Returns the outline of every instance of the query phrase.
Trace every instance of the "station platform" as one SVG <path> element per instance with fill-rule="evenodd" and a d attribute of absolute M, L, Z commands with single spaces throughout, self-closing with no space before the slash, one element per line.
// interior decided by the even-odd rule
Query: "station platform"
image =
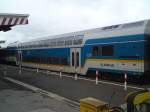
<path fill-rule="evenodd" d="M 134 88 L 130 87 L 125 91 L 123 86 L 118 86 L 114 84 L 108 83 L 98 83 L 98 85 L 96 85 L 94 81 L 85 80 L 80 78 L 76 80 L 71 76 L 69 77 L 62 76 L 60 79 L 59 75 L 51 72 L 45 72 L 45 73 L 38 71 L 31 69 L 22 69 L 21 75 L 20 73 L 19 75 L 19 68 L 15 66 L 7 66 L 7 77 L 9 77 L 20 81 L 34 86 L 42 89 L 59 95 L 75 102 L 79 103 L 79 100 L 88 97 L 93 97 L 101 100 L 107 102 L 111 106 L 119 106 L 124 104 L 125 102 L 125 97 L 128 93 L 132 92 L 137 91 L 140 89 L 145 89 L 143 88 Z M 145 86 L 148 87 L 149 87 L 149 85 Z"/>
<path fill-rule="evenodd" d="M 39 94 L 23 87 L 7 81 L 1 78 L 0 81 L 0 112 L 71 112 L 80 112 L 78 111 L 80 110 L 75 107 L 71 106 L 66 103 L 60 101 L 54 98 Z M 0 74 L 2 73 L 0 70 Z"/>

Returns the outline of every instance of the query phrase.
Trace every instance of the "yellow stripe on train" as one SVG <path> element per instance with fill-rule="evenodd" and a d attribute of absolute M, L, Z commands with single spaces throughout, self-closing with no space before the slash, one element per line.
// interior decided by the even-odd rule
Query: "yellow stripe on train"
<path fill-rule="evenodd" d="M 86 61 L 90 61 L 99 62 L 132 62 L 143 63 L 145 61 L 143 60 L 124 60 L 110 59 L 86 59 Z"/>

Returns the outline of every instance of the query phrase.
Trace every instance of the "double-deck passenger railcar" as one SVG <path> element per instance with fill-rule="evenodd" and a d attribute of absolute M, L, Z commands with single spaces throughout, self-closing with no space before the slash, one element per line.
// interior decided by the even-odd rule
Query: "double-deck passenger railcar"
<path fill-rule="evenodd" d="M 7 59 L 13 59 L 17 64 L 21 64 L 23 66 L 39 68 L 43 69 L 47 69 L 55 71 L 60 71 L 61 68 L 63 72 L 72 73 L 78 72 L 81 75 L 95 75 L 95 71 L 98 70 L 100 74 L 100 77 L 104 78 L 117 79 L 121 80 L 126 72 L 127 76 L 128 74 L 129 79 L 133 80 L 140 79 L 140 80 L 146 78 L 150 76 L 150 55 L 149 51 L 150 47 L 150 20 L 141 21 L 130 23 L 115 25 L 99 28 L 88 30 L 75 32 L 59 35 L 47 37 L 41 39 L 28 41 L 29 42 L 23 42 L 15 45 L 11 45 L 7 48 L 9 52 L 13 52 L 13 56 L 7 57 Z"/>

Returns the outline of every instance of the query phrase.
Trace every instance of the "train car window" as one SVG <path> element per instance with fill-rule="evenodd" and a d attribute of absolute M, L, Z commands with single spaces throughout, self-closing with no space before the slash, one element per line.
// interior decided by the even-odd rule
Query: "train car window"
<path fill-rule="evenodd" d="M 44 63 L 47 64 L 47 57 L 44 57 Z"/>
<path fill-rule="evenodd" d="M 39 59 L 40 58 L 36 57 L 36 63 L 39 63 Z"/>
<path fill-rule="evenodd" d="M 114 52 L 114 46 L 112 45 L 108 45 L 106 46 L 102 46 L 102 56 L 113 56 Z"/>
<path fill-rule="evenodd" d="M 57 62 L 57 61 L 56 57 L 53 57 L 53 63 L 51 64 L 56 64 Z"/>
<path fill-rule="evenodd" d="M 57 46 L 63 46 L 64 45 L 64 41 L 58 41 L 57 44 Z"/>
<path fill-rule="evenodd" d="M 42 47 L 45 47 L 45 43 L 46 42 L 42 41 Z"/>
<path fill-rule="evenodd" d="M 34 57 L 34 63 L 37 63 L 37 59 L 38 58 Z"/>
<path fill-rule="evenodd" d="M 44 61 L 43 57 L 41 57 L 41 58 L 41 62 L 43 65 Z"/>
<path fill-rule="evenodd" d="M 98 55 L 101 56 L 102 56 L 102 48 L 103 47 L 99 46 Z"/>
<path fill-rule="evenodd" d="M 72 52 L 72 66 L 74 66 L 74 52 Z"/>
<path fill-rule="evenodd" d="M 66 40 L 65 43 L 65 45 L 72 45 L 72 40 Z"/>
<path fill-rule="evenodd" d="M 49 57 L 49 61 L 51 62 L 48 63 L 53 64 L 54 64 L 53 61 L 53 57 Z"/>
<path fill-rule="evenodd" d="M 39 43 L 37 43 L 36 46 L 37 49 L 39 47 Z"/>
<path fill-rule="evenodd" d="M 62 65 L 62 58 L 61 57 L 57 57 L 58 61 L 59 66 L 61 63 Z"/>
<path fill-rule="evenodd" d="M 42 62 L 41 61 L 40 57 L 38 57 L 38 63 Z"/>
<path fill-rule="evenodd" d="M 34 58 L 32 56 L 31 58 L 31 62 L 34 62 Z"/>
<path fill-rule="evenodd" d="M 52 47 L 55 47 L 57 43 L 55 42 L 50 43 L 52 44 Z"/>
<path fill-rule="evenodd" d="M 78 39 L 73 41 L 73 45 L 77 45 L 82 44 L 82 39 Z"/>
<path fill-rule="evenodd" d="M 33 59 L 32 59 L 34 63 L 36 62 L 36 58 L 34 56 Z"/>
<path fill-rule="evenodd" d="M 58 65 L 59 63 L 59 58 L 57 57 L 53 57 L 53 64 L 54 64 Z"/>
<path fill-rule="evenodd" d="M 36 59 L 36 63 L 39 63 L 39 61 L 38 57 L 34 58 Z"/>
<path fill-rule="evenodd" d="M 77 60 L 76 58 L 77 62 L 75 63 L 77 63 L 77 67 L 79 67 L 79 52 L 77 52 L 76 54 Z"/>
<path fill-rule="evenodd" d="M 48 42 L 45 42 L 44 45 L 46 47 L 48 47 Z"/>
<path fill-rule="evenodd" d="M 67 58 L 61 58 L 61 64 L 64 65 L 68 65 Z"/>
<path fill-rule="evenodd" d="M 41 60 L 39 60 L 41 64 L 42 62 L 42 57 L 38 58 Z"/>
<path fill-rule="evenodd" d="M 54 59 L 54 57 L 51 57 L 51 64 L 55 64 Z"/>
<path fill-rule="evenodd" d="M 48 61 L 47 59 L 49 65 L 50 63 L 51 65 L 51 57 L 48 57 Z"/>
<path fill-rule="evenodd" d="M 94 56 L 98 56 L 98 52 L 99 52 L 98 46 L 94 46 L 92 50 L 92 55 Z"/>

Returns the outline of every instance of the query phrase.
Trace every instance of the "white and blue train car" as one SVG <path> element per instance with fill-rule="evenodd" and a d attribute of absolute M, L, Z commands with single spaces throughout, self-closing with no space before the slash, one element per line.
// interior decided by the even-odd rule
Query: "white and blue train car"
<path fill-rule="evenodd" d="M 15 46 L 8 46 L 8 50 L 14 50 L 16 53 L 14 61 L 15 60 L 17 64 L 21 61 L 22 66 L 32 67 L 51 70 L 56 71 L 60 71 L 61 68 L 63 72 L 71 73 L 75 73 L 76 72 L 82 75 L 95 75 L 95 71 L 98 70 L 100 74 L 100 77 L 113 79 L 114 78 L 119 79 L 119 80 L 123 78 L 123 74 L 127 73 L 128 77 L 134 80 L 138 78 L 140 79 L 150 75 L 150 55 L 149 51 L 150 47 L 150 20 L 145 20 L 131 23 L 122 24 L 99 28 L 82 31 L 75 32 L 59 35 L 47 37 L 41 39 L 28 41 L 29 42 L 24 42 L 17 44 Z"/>

